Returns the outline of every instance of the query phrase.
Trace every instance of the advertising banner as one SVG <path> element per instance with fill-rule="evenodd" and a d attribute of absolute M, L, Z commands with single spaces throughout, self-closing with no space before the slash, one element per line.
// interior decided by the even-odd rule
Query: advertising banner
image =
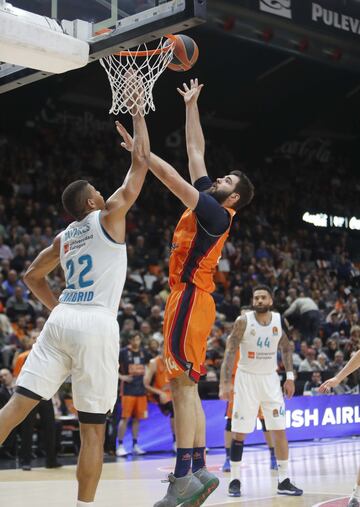
<path fill-rule="evenodd" d="M 261 13 L 279 17 L 301 27 L 312 30 L 321 31 L 330 35 L 332 34 L 342 38 L 349 38 L 355 40 L 360 40 L 360 3 L 356 0 L 343 0 L 340 2 L 336 0 L 238 0 L 233 0 L 236 4 Z"/>
<path fill-rule="evenodd" d="M 300 396 L 286 402 L 287 433 L 289 441 L 295 441 L 325 438 L 345 437 L 355 435 L 360 435 L 360 395 L 346 395 Z M 140 445 L 148 451 L 155 451 L 172 450 L 172 438 L 169 419 L 161 414 L 159 408 L 153 404 L 149 404 L 149 418 L 141 423 L 139 438 Z M 224 418 L 226 403 L 220 400 L 203 400 L 203 406 L 205 411 L 207 427 L 207 447 L 222 447 L 225 422 Z M 263 443 L 264 439 L 259 420 L 256 430 L 248 436 L 246 442 L 250 444 Z M 128 443 L 125 438 L 125 446 L 131 446 L 130 435 L 128 435 Z M 189 425 L 194 423 L 189 419 Z"/>

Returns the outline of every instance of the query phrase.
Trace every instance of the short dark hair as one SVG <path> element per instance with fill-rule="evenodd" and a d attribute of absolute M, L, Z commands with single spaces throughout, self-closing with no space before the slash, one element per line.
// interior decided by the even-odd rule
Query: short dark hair
<path fill-rule="evenodd" d="M 271 298 L 273 298 L 273 294 L 271 288 L 268 286 L 264 284 L 262 284 L 254 287 L 252 294 L 254 295 L 255 292 L 260 290 L 264 290 L 264 291 L 268 292 L 269 296 L 270 294 Z"/>
<path fill-rule="evenodd" d="M 136 337 L 137 336 L 139 336 L 142 341 L 143 339 L 143 333 L 138 330 L 134 330 L 130 332 L 129 331 L 128 337 L 128 341 L 130 341 Z"/>
<path fill-rule="evenodd" d="M 65 189 L 62 194 L 62 203 L 65 210 L 68 213 L 76 220 L 79 221 L 83 219 L 85 214 L 86 206 L 86 202 L 88 198 L 88 188 L 89 182 L 86 180 L 76 180 L 68 185 Z"/>
<path fill-rule="evenodd" d="M 238 170 L 235 170 L 229 173 L 238 177 L 240 181 L 236 185 L 234 191 L 235 192 L 240 194 L 240 199 L 231 207 L 236 211 L 244 207 L 250 203 L 254 196 L 254 186 L 248 177 L 243 172 Z"/>

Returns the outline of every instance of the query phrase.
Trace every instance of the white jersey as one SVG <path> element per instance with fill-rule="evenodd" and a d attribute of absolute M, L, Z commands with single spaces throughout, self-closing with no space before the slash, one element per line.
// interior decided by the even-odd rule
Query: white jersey
<path fill-rule="evenodd" d="M 82 221 L 72 223 L 61 233 L 60 256 L 60 262 L 65 274 L 66 286 L 59 298 L 60 303 L 95 306 L 109 310 L 116 316 L 126 277 L 127 267 L 127 260 L 126 245 L 117 243 L 110 238 L 100 223 L 100 210 L 89 213 Z"/>
<path fill-rule="evenodd" d="M 279 313 L 275 312 L 271 312 L 272 318 L 270 324 L 266 326 L 259 324 L 255 317 L 255 312 L 251 311 L 246 313 L 247 322 L 244 334 L 240 344 L 240 359 L 237 367 L 242 371 L 260 375 L 274 373 L 277 369 L 277 358 L 278 344 L 282 334 L 281 318 Z"/>

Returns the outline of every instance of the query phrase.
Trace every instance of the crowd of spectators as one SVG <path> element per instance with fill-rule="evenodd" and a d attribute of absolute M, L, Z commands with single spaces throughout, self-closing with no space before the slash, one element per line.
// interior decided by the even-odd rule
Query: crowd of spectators
<path fill-rule="evenodd" d="M 356 240 L 346 232 L 330 233 L 300 223 L 297 213 L 321 205 L 321 210 L 346 213 L 350 202 L 354 203 L 353 214 L 359 209 L 358 188 L 350 176 L 342 186 L 349 161 L 317 168 L 306 165 L 291 172 L 280 167 L 278 171 L 268 162 L 262 169 L 250 170 L 257 189 L 254 202 L 236 219 L 215 275 L 217 288 L 214 294 L 218 316 L 208 339 L 207 366 L 207 380 L 217 380 L 228 334 L 242 306 L 250 306 L 252 289 L 258 283 L 269 285 L 274 292 L 274 308 L 283 314 L 300 298 L 311 300 L 318 315 L 314 333 L 303 333 L 300 316 L 289 315 L 289 335 L 292 340 L 294 365 L 302 382 L 316 382 L 311 372 L 337 372 L 360 346 L 359 299 Z M 120 184 L 128 169 L 129 155 L 121 150 L 117 135 L 90 129 L 85 133 L 76 125 L 60 127 L 39 123 L 24 131 L 23 136 L 0 136 L 0 367 L 12 368 L 17 356 L 29 347 L 29 339 L 40 332 L 49 313 L 28 291 L 22 280 L 22 275 L 34 257 L 44 248 L 50 245 L 54 236 L 68 224 L 70 219 L 61 208 L 61 190 L 71 181 L 79 177 L 88 179 L 107 196 Z M 160 352 L 164 309 L 168 292 L 167 269 L 172 233 L 182 205 L 149 174 L 140 198 L 127 217 L 128 270 L 126 283 L 118 314 L 122 346 L 126 345 L 133 330 L 140 331 L 143 344 L 153 357 Z M 210 176 L 217 177 L 221 171 L 239 168 L 234 155 L 222 146 L 212 146 L 210 142 L 208 149 L 208 167 Z M 180 147 L 164 154 L 182 174 L 186 173 L 185 149 Z M 59 294 L 65 285 L 62 270 L 58 267 L 48 278 L 54 293 Z M 356 373 L 343 384 L 344 393 L 358 389 L 359 379 Z"/>

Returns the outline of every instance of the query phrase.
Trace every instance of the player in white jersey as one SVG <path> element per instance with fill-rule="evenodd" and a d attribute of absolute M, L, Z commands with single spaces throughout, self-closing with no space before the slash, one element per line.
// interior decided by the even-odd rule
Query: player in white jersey
<path fill-rule="evenodd" d="M 325 381 L 319 388 L 319 393 L 325 393 L 329 394 L 332 388 L 334 388 L 340 384 L 345 378 L 355 371 L 360 368 L 360 351 L 357 351 L 351 358 L 349 362 L 338 372 L 336 376 Z M 346 507 L 360 507 L 360 467 L 358 470 L 357 481 L 354 486 L 352 494 Z"/>
<path fill-rule="evenodd" d="M 255 288 L 253 292 L 252 311 L 247 313 L 236 320 L 232 332 L 228 338 L 225 355 L 221 370 L 219 395 L 221 399 L 230 399 L 233 389 L 231 379 L 236 352 L 240 346 L 240 359 L 237 370 L 234 385 L 234 402 L 232 416 L 232 428 L 234 439 L 232 444 L 230 460 L 231 468 L 231 478 L 229 486 L 229 496 L 241 496 L 240 470 L 244 443 L 247 434 L 254 430 L 259 406 L 262 409 L 267 429 L 272 431 L 278 468 L 278 494 L 296 496 L 302 495 L 303 491 L 290 482 L 288 471 L 288 443 L 286 435 L 285 407 L 283 395 L 277 370 L 277 353 L 280 346 L 287 377 L 283 387 L 285 395 L 290 399 L 293 395 L 295 390 L 292 360 L 292 354 L 287 335 L 282 329 L 281 318 L 279 314 L 271 311 L 273 302 L 271 289 L 263 285 Z"/>
<path fill-rule="evenodd" d="M 49 317 L 18 378 L 16 393 L 0 412 L 0 445 L 12 431 L 42 399 L 50 399 L 68 376 L 72 376 L 74 403 L 79 415 L 81 444 L 77 470 L 78 488 L 78 507 L 93 505 L 95 495 L 102 468 L 106 413 L 113 409 L 117 394 L 119 346 L 119 331 L 116 315 L 126 275 L 127 264 L 125 238 L 125 215 L 140 193 L 149 164 L 150 150 L 146 124 L 141 115 L 133 116 L 134 140 L 131 166 L 121 187 L 105 202 L 101 194 L 85 180 L 79 180 L 72 183 L 63 191 L 62 200 L 65 209 L 75 220 L 69 227 L 55 238 L 52 245 L 42 251 L 27 270 L 24 280 L 33 293 L 51 312 Z M 57 301 L 45 277 L 58 266 L 59 261 L 65 273 L 66 287 Z M 122 136 L 124 127 L 117 122 L 117 129 Z"/>

